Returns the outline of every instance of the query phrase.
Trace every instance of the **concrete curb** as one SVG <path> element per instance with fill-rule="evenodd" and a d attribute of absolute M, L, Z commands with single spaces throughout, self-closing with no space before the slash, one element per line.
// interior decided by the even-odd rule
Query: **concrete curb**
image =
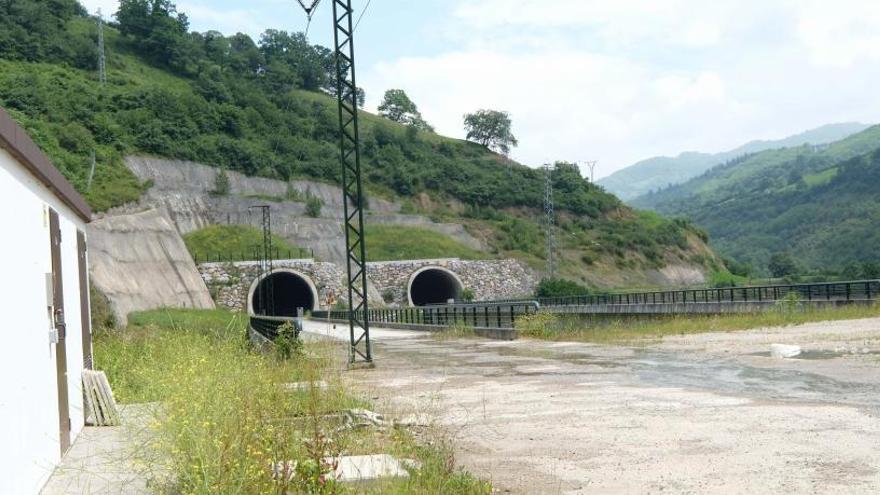
<path fill-rule="evenodd" d="M 478 327 L 474 329 L 477 336 L 489 339 L 496 340 L 512 341 L 518 338 L 518 331 L 514 329 L 490 328 Z M 404 324 L 396 323 L 376 322 L 376 328 L 403 330 L 411 330 L 429 332 L 442 332 L 450 327 L 442 325 Z M 310 319 L 310 321 L 318 322 L 341 323 L 347 323 L 347 320 L 327 319 Z"/>

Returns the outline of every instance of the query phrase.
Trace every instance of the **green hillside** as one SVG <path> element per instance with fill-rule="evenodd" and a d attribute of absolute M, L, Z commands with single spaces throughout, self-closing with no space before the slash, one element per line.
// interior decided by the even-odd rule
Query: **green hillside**
<path fill-rule="evenodd" d="M 655 157 L 641 161 L 598 181 L 599 184 L 625 201 L 634 200 L 645 194 L 685 182 L 690 179 L 698 176 L 715 166 L 738 159 L 746 155 L 757 153 L 766 150 L 800 146 L 806 144 L 820 145 L 840 140 L 866 129 L 868 125 L 857 123 L 840 123 L 827 125 L 779 140 L 763 140 L 753 141 L 732 150 L 716 154 L 693 152 L 686 152 L 674 157 Z"/>
<path fill-rule="evenodd" d="M 421 228 L 415 227 L 380 225 L 373 225 L 367 231 L 366 244 L 368 248 L 368 258 L 372 261 L 388 261 L 414 259 L 426 259 L 457 258 L 469 260 L 476 259 L 485 259 L 487 254 L 466 246 L 444 234 Z"/>
<path fill-rule="evenodd" d="M 97 71 L 97 24 L 75 0 L 0 2 L 0 104 L 18 120 L 97 211 L 136 200 L 145 188 L 122 163 L 126 155 L 143 154 L 201 162 L 253 175 L 285 180 L 306 178 L 338 183 L 339 165 L 333 58 L 329 49 L 309 44 L 303 34 L 267 30 L 257 43 L 247 36 L 189 32 L 187 22 L 168 0 L 124 0 L 116 22 L 106 26 L 107 83 L 99 83 Z M 475 143 L 452 139 L 401 125 L 363 111 L 361 134 L 366 185 L 370 194 L 398 198 L 413 212 L 463 223 L 488 241 L 493 253 L 518 255 L 538 266 L 544 255 L 542 231 L 538 225 L 544 190 L 544 173 L 507 159 Z M 689 259 L 698 232 L 687 224 L 663 219 L 648 222 L 605 191 L 583 179 L 574 164 L 557 163 L 553 171 L 556 207 L 560 214 L 560 230 L 568 255 L 564 267 L 574 278 L 588 273 L 596 260 L 632 269 L 663 266 L 667 259 Z M 88 184 L 90 156 L 94 151 L 97 165 L 92 184 Z"/>
<path fill-rule="evenodd" d="M 804 269 L 841 271 L 846 265 L 880 261 L 880 252 L 874 247 L 880 238 L 880 153 L 880 126 L 875 126 L 841 141 L 822 147 L 805 146 L 769 151 L 747 156 L 735 163 L 719 166 L 688 182 L 639 199 L 634 204 L 654 209 L 664 214 L 685 216 L 707 230 L 713 238 L 713 246 L 722 254 L 752 265 L 760 271 L 764 270 L 772 254 L 789 253 Z"/>

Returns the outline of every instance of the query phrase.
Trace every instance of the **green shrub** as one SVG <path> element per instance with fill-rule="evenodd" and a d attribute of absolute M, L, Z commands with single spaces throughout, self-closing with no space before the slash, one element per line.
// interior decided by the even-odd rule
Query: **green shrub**
<path fill-rule="evenodd" d="M 303 344 L 299 337 L 293 324 L 289 322 L 285 322 L 278 330 L 278 335 L 274 342 L 274 351 L 277 358 L 283 360 L 291 359 L 293 357 L 301 356 L 303 351 Z"/>
<path fill-rule="evenodd" d="M 214 195 L 221 196 L 227 196 L 230 192 L 231 186 L 229 177 L 225 169 L 221 168 L 215 175 L 214 184 L 214 189 L 210 192 Z"/>
<path fill-rule="evenodd" d="M 320 216 L 322 211 L 323 203 L 321 199 L 316 196 L 312 195 L 308 195 L 306 202 L 306 213 L 309 217 L 316 218 Z"/>
<path fill-rule="evenodd" d="M 463 289 L 460 295 L 460 299 L 463 301 L 468 302 L 472 302 L 475 298 L 475 294 L 473 290 L 469 288 L 464 288 L 466 289 Z"/>
<path fill-rule="evenodd" d="M 777 301 L 774 306 L 777 311 L 784 314 L 791 314 L 803 310 L 804 307 L 800 293 L 794 291 L 790 291 L 782 298 Z"/>
<path fill-rule="evenodd" d="M 587 265 L 591 265 L 595 264 L 598 260 L 598 256 L 593 252 L 584 252 L 581 256 L 581 261 Z"/>
<path fill-rule="evenodd" d="M 542 279 L 536 288 L 535 297 L 541 298 L 560 297 L 588 295 L 592 292 L 590 289 L 574 282 L 564 279 L 556 278 L 554 279 Z"/>

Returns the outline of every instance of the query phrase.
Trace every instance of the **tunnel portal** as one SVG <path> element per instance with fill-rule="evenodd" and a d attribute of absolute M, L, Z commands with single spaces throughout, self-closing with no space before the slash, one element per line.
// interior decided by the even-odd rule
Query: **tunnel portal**
<path fill-rule="evenodd" d="M 311 311 L 315 309 L 317 296 L 312 282 L 306 277 L 296 273 L 285 271 L 279 271 L 266 276 L 254 287 L 251 299 L 251 307 L 254 314 L 287 317 L 297 317 L 297 308 L 301 307 L 306 311 Z M 263 300 L 268 299 L 267 292 L 270 283 L 273 296 L 271 306 Z"/>
<path fill-rule="evenodd" d="M 413 306 L 420 306 L 445 303 L 451 299 L 459 299 L 463 288 L 457 276 L 448 270 L 440 268 L 428 268 L 416 273 L 411 279 L 408 288 L 409 300 Z"/>

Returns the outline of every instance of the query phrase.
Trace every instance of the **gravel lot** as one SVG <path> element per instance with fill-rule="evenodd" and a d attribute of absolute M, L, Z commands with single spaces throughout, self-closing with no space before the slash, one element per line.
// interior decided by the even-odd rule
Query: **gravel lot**
<path fill-rule="evenodd" d="M 880 493 L 880 318 L 728 333 L 715 333 L 668 338 L 644 347 L 622 347 L 526 340 L 503 342 L 467 339 L 437 340 L 416 332 L 374 331 L 376 369 L 351 374 L 398 415 L 430 419 L 454 436 L 458 463 L 476 474 L 492 480 L 499 491 L 521 493 Z M 798 344 L 806 350 L 802 359 L 778 360 L 769 357 L 770 343 Z M 343 330 L 308 322 L 306 330 L 344 338 Z"/>

